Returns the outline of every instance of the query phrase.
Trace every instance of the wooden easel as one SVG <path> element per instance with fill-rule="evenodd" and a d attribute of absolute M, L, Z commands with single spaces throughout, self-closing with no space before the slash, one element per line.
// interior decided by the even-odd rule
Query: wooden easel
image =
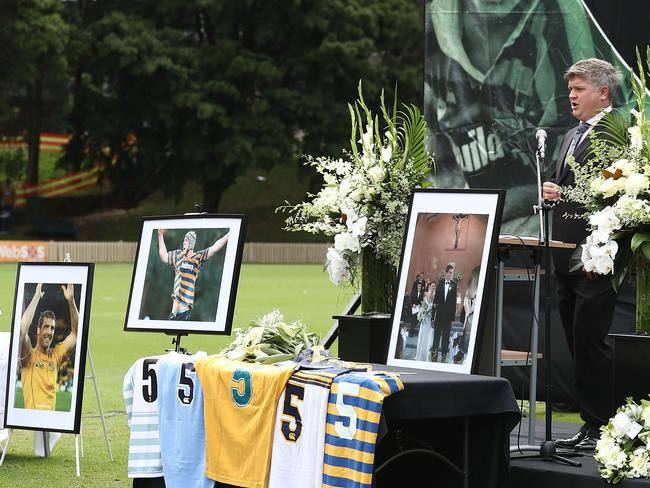
<path fill-rule="evenodd" d="M 110 461 L 113 461 L 112 451 L 108 437 L 104 414 L 100 398 L 98 385 L 96 379 L 96 375 L 89 343 L 87 346 L 87 353 L 91 371 L 91 375 L 86 375 L 85 378 L 94 380 L 93 381 L 100 417 L 103 429 L 105 441 Z M 75 448 L 76 476 L 80 477 L 80 452 L 82 457 L 83 455 L 82 425 L 81 424 L 80 433 L 75 435 Z M 35 436 L 41 434 L 43 437 L 44 457 L 49 458 L 51 454 L 49 431 L 36 431 Z M 2 450 L 2 455 L 0 458 L 0 466 L 2 466 L 7 452 L 9 448 L 13 429 L 8 429 L 8 436 L 4 444 L 0 443 Z M 63 262 L 71 262 L 71 258 L 70 253 L 66 253 Z"/>

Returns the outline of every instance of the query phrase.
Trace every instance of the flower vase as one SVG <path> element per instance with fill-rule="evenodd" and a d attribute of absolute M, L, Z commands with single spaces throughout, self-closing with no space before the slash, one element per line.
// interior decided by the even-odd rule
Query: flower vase
<path fill-rule="evenodd" d="M 391 313 L 392 309 L 395 283 L 396 279 L 396 270 L 393 265 L 382 260 L 377 257 L 373 248 L 365 247 L 362 251 L 362 262 L 361 273 L 362 277 L 361 290 L 361 308 L 363 313 Z"/>
<path fill-rule="evenodd" d="M 637 260 L 636 273 L 636 331 L 640 334 L 650 334 L 650 261 L 639 256 Z"/>

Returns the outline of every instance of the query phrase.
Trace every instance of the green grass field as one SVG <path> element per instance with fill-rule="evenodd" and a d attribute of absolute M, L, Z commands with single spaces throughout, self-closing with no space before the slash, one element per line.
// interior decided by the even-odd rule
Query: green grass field
<path fill-rule="evenodd" d="M 124 375 L 133 362 L 140 357 L 161 353 L 172 347 L 171 337 L 161 333 L 135 332 L 124 332 L 123 327 L 131 280 L 132 264 L 104 264 L 96 266 L 89 329 L 89 349 L 93 360 L 114 461 L 109 461 L 98 412 L 98 405 L 92 380 L 85 380 L 82 423 L 83 455 L 81 462 L 81 478 L 75 477 L 75 452 L 73 435 L 64 435 L 49 459 L 36 458 L 33 454 L 33 431 L 18 430 L 13 433 L 8 453 L 0 470 L 0 487 L 32 487 L 37 480 L 47 480 L 45 487 L 126 487 L 132 485 L 126 474 L 129 433 L 122 398 L 122 383 Z M 332 285 L 320 265 L 243 265 L 239 283 L 233 328 L 247 326 L 249 321 L 276 308 L 282 312 L 287 320 L 303 320 L 311 330 L 323 336 L 332 325 L 332 316 L 341 312 L 351 297 L 351 292 L 342 291 Z M 0 267 L 0 283 L 5 291 L 0 297 L 0 331 L 10 331 L 11 325 L 16 265 L 3 263 Z M 201 350 L 210 354 L 218 352 L 231 340 L 230 336 L 197 335 L 182 337 L 182 345 L 193 352 Z M 87 364 L 86 375 L 92 373 Z M 336 347 L 331 351 L 336 355 Z"/>
<path fill-rule="evenodd" d="M 33 455 L 33 432 L 20 430 L 14 432 L 6 459 L 0 469 L 0 487 L 32 488 L 36 482 L 41 486 L 75 488 L 131 487 L 131 483 L 126 474 L 129 432 L 122 397 L 122 383 L 124 375 L 133 362 L 140 357 L 161 353 L 172 346 L 171 337 L 161 333 L 124 332 L 123 327 L 133 266 L 125 264 L 96 265 L 89 332 L 89 349 L 93 360 L 114 461 L 108 460 L 93 382 L 89 378 L 85 381 L 82 426 L 83 454 L 81 461 L 81 477 L 75 477 L 75 451 L 73 435 L 64 435 L 49 459 L 37 458 Z M 323 337 L 333 322 L 331 317 L 341 312 L 351 297 L 351 291 L 341 291 L 329 282 L 320 265 L 243 265 L 238 291 L 233 328 L 247 326 L 249 321 L 276 308 L 285 314 L 287 321 L 302 319 L 309 328 Z M 0 283 L 5 291 L 0 297 L 0 331 L 10 331 L 11 324 L 16 265 L 0 265 Z M 218 352 L 231 340 L 230 336 L 191 335 L 182 339 L 182 345 L 192 351 Z M 575 421 L 575 416 L 565 415 L 558 420 Z M 537 415 L 544 416 L 543 404 L 538 404 Z M 331 353 L 337 353 L 336 344 Z M 87 365 L 86 374 L 92 373 Z"/>

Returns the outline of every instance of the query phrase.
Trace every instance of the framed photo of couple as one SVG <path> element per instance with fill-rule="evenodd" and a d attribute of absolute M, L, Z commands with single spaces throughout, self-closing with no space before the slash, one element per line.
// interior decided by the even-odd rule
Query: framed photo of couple
<path fill-rule="evenodd" d="M 455 189 L 414 190 L 411 201 L 403 247 L 393 315 L 387 364 L 392 365 L 465 373 L 475 372 L 487 301 L 485 290 L 489 273 L 493 266 L 505 196 L 505 190 Z"/>
<path fill-rule="evenodd" d="M 138 244 L 125 322 L 124 330 L 162 332 L 173 334 L 197 333 L 216 334 L 230 334 L 243 250 L 246 220 L 244 215 L 198 214 L 188 214 L 177 216 L 144 217 L 141 234 Z"/>
<path fill-rule="evenodd" d="M 7 372 L 4 427 L 79 434 L 80 428 L 94 265 L 86 263 L 18 263 Z"/>

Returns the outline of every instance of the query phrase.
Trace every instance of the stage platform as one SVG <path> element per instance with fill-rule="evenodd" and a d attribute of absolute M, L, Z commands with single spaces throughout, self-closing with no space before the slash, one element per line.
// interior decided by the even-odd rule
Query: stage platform
<path fill-rule="evenodd" d="M 511 453 L 511 481 L 510 488 L 602 488 L 609 485 L 601 479 L 592 453 L 570 458 L 572 460 L 580 462 L 583 466 L 573 467 L 557 462 L 537 458 L 517 459 L 520 454 Z M 554 422 L 552 428 L 552 438 L 564 438 L 574 435 L 580 426 L 572 423 L 562 423 Z M 650 480 L 626 479 L 615 485 L 622 488 L 633 487 L 641 487 L 650 488 Z M 535 427 L 536 444 L 541 443 L 545 436 L 545 419 L 537 419 Z M 527 445 L 528 419 L 524 418 L 521 423 L 521 434 L 519 438 L 519 445 Z M 510 438 L 511 447 L 517 447 L 517 437 L 519 426 L 516 426 L 511 433 Z M 535 454 L 529 452 L 525 454 Z"/>

